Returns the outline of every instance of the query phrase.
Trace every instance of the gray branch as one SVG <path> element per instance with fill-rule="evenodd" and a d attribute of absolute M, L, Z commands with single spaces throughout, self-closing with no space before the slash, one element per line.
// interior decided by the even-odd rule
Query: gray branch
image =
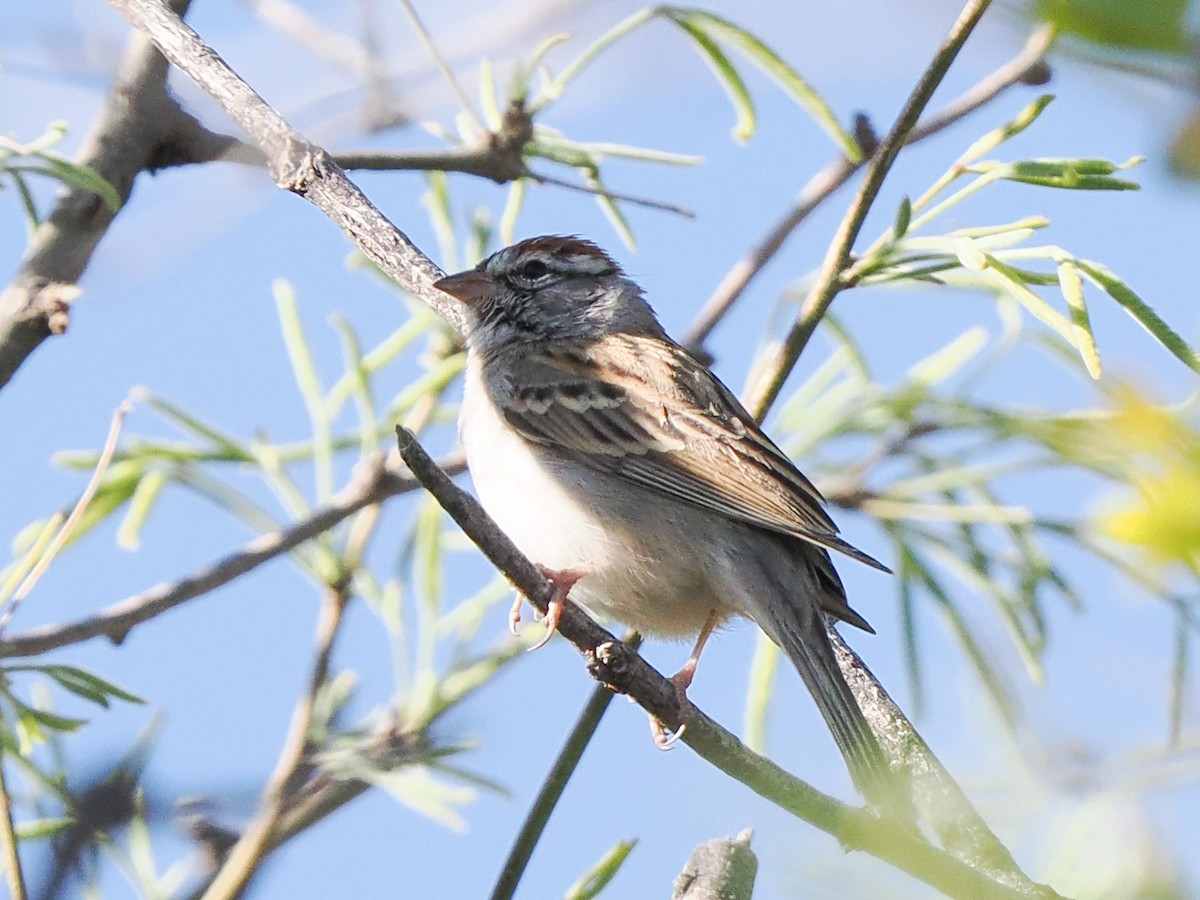
<path fill-rule="evenodd" d="M 714 839 L 701 845 L 694 850 L 683 870 L 675 880 L 672 900 L 751 900 L 758 866 L 757 857 L 750 848 L 751 830 L 747 829 L 735 838 Z"/>

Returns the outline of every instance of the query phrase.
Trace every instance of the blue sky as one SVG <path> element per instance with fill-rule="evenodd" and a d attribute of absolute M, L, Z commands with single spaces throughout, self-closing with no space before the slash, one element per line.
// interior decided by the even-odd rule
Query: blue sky
<path fill-rule="evenodd" d="M 47 342 L 0 394 L 0 537 L 72 500 L 87 477 L 49 464 L 57 449 L 98 447 L 116 404 L 141 384 L 237 434 L 300 441 L 309 427 L 290 373 L 270 291 L 274 278 L 290 281 L 326 383 L 342 372 L 334 312 L 351 321 L 367 347 L 391 333 L 407 315 L 398 295 L 361 270 L 347 270 L 348 243 L 315 209 L 274 189 L 262 172 L 215 164 L 146 178 L 93 259 L 67 337 Z M 1191 775 L 1156 783 L 1150 759 L 1164 752 L 1172 619 L 1165 609 L 1075 554 L 1069 568 L 1088 604 L 1082 614 L 1051 604 L 1044 684 L 1032 685 L 993 611 L 964 591 L 962 605 L 1023 702 L 1018 734 L 1006 734 L 951 635 L 930 605 L 919 614 L 929 705 L 918 727 L 1033 876 L 1044 875 L 1084 824 L 1093 829 L 1079 844 L 1128 869 L 1158 853 L 1200 878 L 1188 851 L 1200 836 L 1194 756 Z M 531 189 L 518 233 L 578 232 L 608 247 L 643 286 L 670 331 L 679 335 L 724 273 L 785 209 L 808 175 L 834 157 L 829 140 L 765 78 L 751 79 L 762 129 L 745 147 L 729 140 L 733 117 L 716 83 L 681 37 L 660 23 L 602 58 L 548 120 L 577 139 L 609 140 L 704 156 L 695 170 L 614 164 L 606 175 L 612 188 L 692 206 L 695 220 L 631 208 L 638 251 L 625 249 L 590 199 L 552 188 Z M 94 641 L 55 654 L 57 660 L 90 667 L 150 701 L 100 714 L 67 748 L 83 771 L 121 751 L 158 710 L 163 719 L 148 778 L 160 798 L 211 792 L 232 824 L 242 822 L 275 758 L 308 667 L 317 593 L 283 560 L 137 629 L 120 649 Z M 442 738 L 479 745 L 461 763 L 507 786 L 509 797 L 482 792 L 462 813 L 470 829 L 449 831 L 376 794 L 341 812 L 273 857 L 256 886 L 257 897 L 336 896 L 352 877 L 356 896 L 476 896 L 486 892 L 542 775 L 592 686 L 577 657 L 562 641 L 520 661 L 438 726 Z M 615 702 L 530 865 L 523 897 L 556 896 L 619 839 L 640 839 L 611 896 L 661 896 L 695 844 L 754 826 L 761 865 L 757 898 L 801 896 L 924 896 L 922 889 L 787 817 L 681 749 L 664 755 L 653 748 L 640 710 Z M 1200 192 L 1165 173 L 1161 147 L 1192 101 L 1162 88 L 1058 58 L 1050 90 L 1059 97 L 1040 122 L 998 156 L 1150 157 L 1134 174 L 1144 189 L 1116 196 L 999 186 L 954 213 L 948 228 L 1048 215 L 1051 241 L 1113 267 L 1188 339 L 1200 337 L 1191 266 L 1200 220 Z M 790 14 L 758 1 L 723 10 L 791 60 L 844 116 L 865 109 L 882 132 L 958 10 L 953 3 L 802 4 Z M 103 3 L 49 3 L 16 11 L 0 42 L 5 99 L 0 133 L 28 140 L 53 119 L 68 119 L 74 149 L 101 104 L 126 27 Z M 14 629 L 71 619 L 208 563 L 249 539 L 244 528 L 190 494 L 168 490 L 134 554 L 114 546 L 115 524 L 101 528 L 57 562 L 19 613 Z M 366 141 L 356 133 L 352 80 L 256 24 L 241 5 L 203 0 L 191 22 L 246 79 L 311 137 L 338 149 L 436 144 L 415 128 Z M 950 290 L 848 292 L 834 307 L 862 341 L 879 379 L 885 383 L 974 323 L 1000 331 L 990 298 Z M 738 389 L 781 292 L 817 264 L 849 196 L 842 193 L 812 218 L 756 283 L 712 341 L 720 376 Z M 850 799 L 849 781 L 798 678 L 780 676 L 766 749 L 775 760 L 820 787 Z M 1194 389 L 1194 378 L 1112 304 L 1094 301 L 1091 315 L 1109 373 L 1175 401 Z M 900 196 L 920 192 L 977 135 L 1009 118 L 1036 95 L 1027 88 L 901 158 L 864 233 L 872 237 L 888 224 Z M 520 6 L 463 3 L 422 11 L 474 94 L 477 54 L 487 51 L 503 74 L 514 57 L 513 42 L 491 43 L 521 22 Z M 847 563 L 840 568 L 852 600 L 880 633 L 848 637 L 904 706 L 909 702 L 894 587 L 886 576 Z M 986 396 L 1057 412 L 1096 402 L 1092 387 L 1033 353 L 1020 355 L 987 382 Z M 739 725 L 754 631 L 746 624 L 720 636 L 707 651 L 691 696 L 710 714 L 733 728 Z M 335 663 L 358 674 L 358 713 L 386 703 L 393 685 L 388 638 L 362 603 L 351 610 Z M 416 87 L 403 94 L 416 115 L 450 123 L 456 109 L 397 9 L 380 10 L 381 38 Z M 997 9 L 972 40 L 932 105 L 945 102 L 1014 54 L 1024 37 L 1020 18 Z M 414 174 L 364 174 L 355 178 L 389 217 L 435 258 L 437 244 L 420 200 L 425 182 Z M 1012 483 L 1008 500 L 1071 513 L 1098 509 L 1106 496 L 1093 480 L 1055 476 Z M 557 8 L 535 38 L 570 29 L 581 43 L 639 7 L 623 2 Z M 500 210 L 504 189 L 453 176 L 453 206 L 462 223 L 477 203 Z M 406 505 L 396 504 L 370 558 L 385 577 L 394 568 Z M 454 556 L 450 597 L 464 595 L 492 577 L 478 558 Z M 865 516 L 840 514 L 848 539 L 878 556 L 889 546 Z M 16 207 L 0 212 L 0 250 L 14 268 L 25 240 Z M 128 435 L 175 436 L 170 427 L 142 407 L 127 422 Z M 649 659 L 670 672 L 687 656 L 684 646 L 651 644 Z M 211 103 L 177 76 L 178 95 L 219 128 Z M 185 842 L 167 828 L 156 832 L 162 862 L 187 854 Z M 337 28 L 352 28 L 353 8 L 306 5 Z M 502 638 L 505 603 L 482 626 L 483 644 Z M 829 348 L 818 336 L 796 376 L 813 371 Z M 383 381 L 397 388 L 416 371 L 411 361 Z M 1183 721 L 1194 746 L 1198 712 L 1193 699 Z M 119 875 L 108 875 L 110 896 L 128 895 Z M 435 432 L 438 450 L 451 446 L 452 429 Z"/>

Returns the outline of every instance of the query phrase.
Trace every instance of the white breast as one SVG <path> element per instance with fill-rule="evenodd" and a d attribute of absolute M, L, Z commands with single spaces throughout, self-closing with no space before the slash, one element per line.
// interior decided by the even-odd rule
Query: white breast
<path fill-rule="evenodd" d="M 535 562 L 552 569 L 585 568 L 592 570 L 608 566 L 613 548 L 605 538 L 605 530 L 591 510 L 580 505 L 538 459 L 533 448 L 502 419 L 483 387 L 476 361 L 472 360 L 467 369 L 460 432 L 472 478 L 482 505 L 520 549 Z"/>
<path fill-rule="evenodd" d="M 472 478 L 482 505 L 523 553 L 534 562 L 552 569 L 576 569 L 586 573 L 572 591 L 571 597 L 599 614 L 610 616 L 645 633 L 676 637 L 695 636 L 714 607 L 729 607 L 717 597 L 725 591 L 715 591 L 711 537 L 692 514 L 684 518 L 682 506 L 636 488 L 615 477 L 592 472 L 581 466 L 551 466 L 549 454 L 542 455 L 503 420 L 483 386 L 476 360 L 471 360 L 467 367 L 460 431 Z"/>

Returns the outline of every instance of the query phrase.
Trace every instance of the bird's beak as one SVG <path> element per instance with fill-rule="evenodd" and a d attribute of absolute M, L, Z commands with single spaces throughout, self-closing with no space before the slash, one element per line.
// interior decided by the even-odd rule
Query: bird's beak
<path fill-rule="evenodd" d="M 475 305 L 494 291 L 495 285 L 490 276 L 474 268 L 460 273 L 444 277 L 436 281 L 433 286 L 464 304 L 470 307 Z"/>

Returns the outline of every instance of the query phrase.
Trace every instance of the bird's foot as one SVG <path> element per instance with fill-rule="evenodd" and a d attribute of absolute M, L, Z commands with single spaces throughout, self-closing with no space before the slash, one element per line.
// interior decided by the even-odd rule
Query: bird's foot
<path fill-rule="evenodd" d="M 557 629 L 567 596 L 572 588 L 586 573 L 581 570 L 571 569 L 555 570 L 539 565 L 538 570 L 553 586 L 553 594 L 548 602 L 546 613 L 542 620 L 546 631 L 542 638 L 528 649 L 532 651 L 543 647 L 553 636 Z M 521 621 L 521 608 L 526 599 L 523 595 L 518 595 L 509 613 L 509 629 L 514 635 L 518 633 L 518 627 Z"/>
<path fill-rule="evenodd" d="M 692 706 L 686 692 L 694 678 L 696 667 L 696 658 L 692 657 L 680 670 L 668 679 L 674 687 L 681 712 L 685 711 Z M 650 726 L 655 745 L 660 750 L 671 750 L 686 731 L 686 724 L 682 724 L 673 734 L 656 716 L 650 715 Z"/>

